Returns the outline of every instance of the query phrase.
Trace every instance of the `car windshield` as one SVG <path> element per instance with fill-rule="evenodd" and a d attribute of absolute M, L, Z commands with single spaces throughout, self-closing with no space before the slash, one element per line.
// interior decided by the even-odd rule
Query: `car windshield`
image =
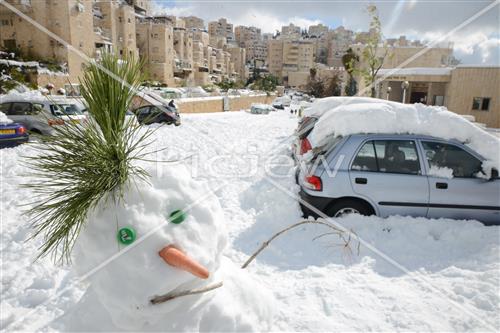
<path fill-rule="evenodd" d="M 57 110 L 65 115 L 82 115 L 82 112 L 73 104 L 59 104 L 55 105 L 50 106 L 52 114 L 55 115 Z"/>

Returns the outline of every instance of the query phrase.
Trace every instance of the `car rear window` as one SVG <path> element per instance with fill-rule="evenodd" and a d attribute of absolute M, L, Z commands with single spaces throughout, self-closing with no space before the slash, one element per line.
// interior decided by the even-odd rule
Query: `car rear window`
<path fill-rule="evenodd" d="M 299 139 L 303 139 L 307 137 L 314 127 L 315 123 L 317 122 L 318 118 L 312 117 L 305 117 L 297 129 L 297 134 L 299 138 Z"/>

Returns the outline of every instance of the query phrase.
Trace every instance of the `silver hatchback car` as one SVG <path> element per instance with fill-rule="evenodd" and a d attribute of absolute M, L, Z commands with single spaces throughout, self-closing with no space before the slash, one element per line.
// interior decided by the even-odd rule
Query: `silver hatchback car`
<path fill-rule="evenodd" d="M 500 224 L 500 180 L 496 169 L 491 169 L 491 176 L 486 177 L 481 168 L 484 158 L 466 146 L 457 141 L 450 141 L 428 136 L 389 134 L 357 134 L 344 137 L 337 137 L 306 166 L 300 169 L 298 179 L 301 190 L 300 196 L 309 205 L 301 205 L 304 215 L 318 216 L 311 205 L 329 216 L 337 217 L 350 213 L 386 217 L 391 215 L 416 216 L 435 218 L 470 219 L 480 220 L 485 224 Z"/>

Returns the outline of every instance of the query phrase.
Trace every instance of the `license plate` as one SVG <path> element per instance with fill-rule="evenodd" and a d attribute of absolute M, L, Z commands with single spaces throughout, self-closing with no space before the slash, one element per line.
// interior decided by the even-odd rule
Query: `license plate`
<path fill-rule="evenodd" d="M 16 133 L 15 129 L 0 129 L 0 134 L 5 135 L 9 135 L 14 134 Z"/>

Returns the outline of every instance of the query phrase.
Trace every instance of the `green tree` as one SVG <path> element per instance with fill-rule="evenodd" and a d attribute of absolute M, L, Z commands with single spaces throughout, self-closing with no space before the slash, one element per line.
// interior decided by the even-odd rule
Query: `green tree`
<path fill-rule="evenodd" d="M 266 92 L 269 93 L 275 90 L 277 85 L 278 85 L 278 78 L 275 76 L 270 74 L 264 77 L 258 77 L 254 82 L 252 86 L 253 90 L 261 90 Z"/>
<path fill-rule="evenodd" d="M 381 28 L 381 24 L 378 13 L 377 7 L 374 5 L 368 5 L 367 10 L 370 17 L 370 31 L 368 39 L 365 44 L 361 54 L 361 59 L 364 67 L 354 70 L 359 73 L 367 86 L 370 86 L 371 92 L 371 97 L 375 97 L 376 93 L 375 86 L 376 77 L 378 72 L 381 68 L 388 54 L 388 48 L 386 43 L 382 44 L 383 40 L 383 36 Z"/>
<path fill-rule="evenodd" d="M 340 78 L 336 75 L 334 75 L 329 81 L 325 89 L 323 97 L 334 96 L 341 96 L 341 89 Z"/>
<path fill-rule="evenodd" d="M 346 52 L 342 57 L 342 62 L 345 69 L 349 76 L 348 83 L 345 88 L 346 95 L 350 96 L 354 96 L 357 91 L 357 85 L 354 76 L 356 70 L 356 66 L 358 66 L 359 62 L 359 56 L 355 54 L 351 47 Z"/>

